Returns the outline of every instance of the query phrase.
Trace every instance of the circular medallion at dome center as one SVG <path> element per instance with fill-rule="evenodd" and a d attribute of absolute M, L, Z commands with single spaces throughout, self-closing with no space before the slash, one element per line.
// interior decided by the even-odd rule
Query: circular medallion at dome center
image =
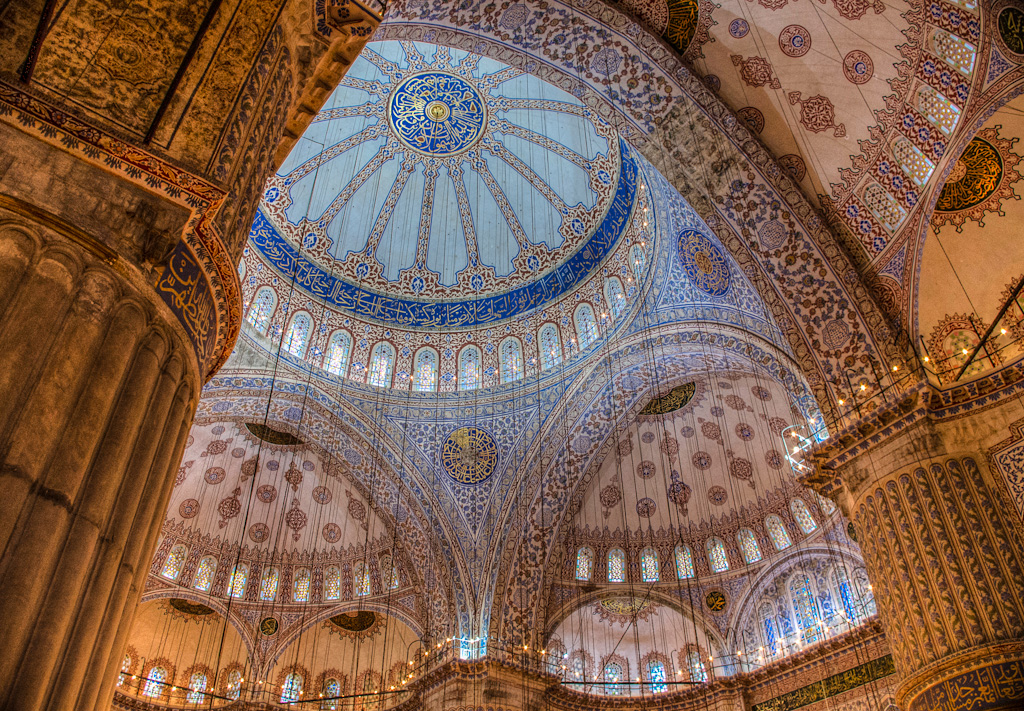
<path fill-rule="evenodd" d="M 388 110 L 391 127 L 402 142 L 419 152 L 440 156 L 458 153 L 471 147 L 483 132 L 486 120 L 483 98 L 477 89 L 465 78 L 441 72 L 426 72 L 410 76 L 397 87 L 391 96 Z"/>
<path fill-rule="evenodd" d="M 497 446 L 492 436 L 481 428 L 469 426 L 457 429 L 448 435 L 442 444 L 441 453 L 441 464 L 446 473 L 458 482 L 465 484 L 475 484 L 486 480 L 493 472 L 497 463 Z"/>

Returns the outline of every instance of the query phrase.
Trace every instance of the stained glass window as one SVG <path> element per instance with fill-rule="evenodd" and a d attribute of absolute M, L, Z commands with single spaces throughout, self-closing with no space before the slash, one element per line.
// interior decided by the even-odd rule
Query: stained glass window
<path fill-rule="evenodd" d="M 803 500 L 799 498 L 794 498 L 790 504 L 790 508 L 795 520 L 801 529 L 806 534 L 813 533 L 817 528 L 817 524 Z"/>
<path fill-rule="evenodd" d="M 647 547 L 641 552 L 641 572 L 643 582 L 657 582 L 659 579 L 659 563 L 657 551 L 653 548 Z"/>
<path fill-rule="evenodd" d="M 836 512 L 837 508 L 832 500 L 817 493 L 818 492 L 813 492 L 819 506 L 826 516 L 830 516 Z"/>
<path fill-rule="evenodd" d="M 341 576 L 340 569 L 336 566 L 331 566 L 326 569 L 324 577 L 324 596 L 326 600 L 336 600 L 340 598 L 341 590 Z"/>
<path fill-rule="evenodd" d="M 607 662 L 604 667 L 604 673 L 603 677 L 605 682 L 604 689 L 606 694 L 611 695 L 619 695 L 623 694 L 625 687 L 618 685 L 627 681 L 624 677 L 622 666 L 616 662 Z"/>
<path fill-rule="evenodd" d="M 265 332 L 275 303 L 275 296 L 273 290 L 268 287 L 263 287 L 257 293 L 253 301 L 247 316 L 248 321 L 252 325 L 260 332 Z"/>
<path fill-rule="evenodd" d="M 892 145 L 893 155 L 904 171 L 919 187 L 924 186 L 933 173 L 935 166 L 924 154 L 905 137 L 900 136 Z"/>
<path fill-rule="evenodd" d="M 436 390 L 438 366 L 437 361 L 437 355 L 433 350 L 424 348 L 419 351 L 416 358 L 413 379 L 413 390 L 421 392 L 431 392 Z"/>
<path fill-rule="evenodd" d="M 877 183 L 872 182 L 865 189 L 863 193 L 863 201 L 871 213 L 891 232 L 895 232 L 906 216 L 906 210 L 881 186 Z"/>
<path fill-rule="evenodd" d="M 186 697 L 186 702 L 193 704 L 203 704 L 206 696 L 207 675 L 204 672 L 198 671 L 192 674 L 189 681 L 189 690 Z"/>
<path fill-rule="evenodd" d="M 631 250 L 630 255 L 630 265 L 632 269 L 634 277 L 637 281 L 641 280 L 643 275 L 646 263 L 646 255 L 643 249 L 638 245 L 634 245 Z"/>
<path fill-rule="evenodd" d="M 334 711 L 339 708 L 339 702 L 336 697 L 341 696 L 341 688 L 339 680 L 334 678 L 330 678 L 325 680 L 322 693 L 325 700 L 321 703 L 321 709 L 325 710 Z"/>
<path fill-rule="evenodd" d="M 774 610 L 770 603 L 764 603 L 759 610 L 759 616 L 764 632 L 764 645 L 767 656 L 774 656 L 777 652 L 776 629 L 774 619 Z"/>
<path fill-rule="evenodd" d="M 691 648 L 687 653 L 686 658 L 691 681 L 705 683 L 708 681 L 708 675 L 706 667 L 698 649 Z"/>
<path fill-rule="evenodd" d="M 677 576 L 678 579 L 685 579 L 694 577 L 695 574 L 691 549 L 686 545 L 678 545 L 675 549 L 675 561 Z"/>
<path fill-rule="evenodd" d="M 852 589 L 845 568 L 841 566 L 836 568 L 833 574 L 833 581 L 838 591 L 843 610 L 847 620 L 853 625 L 857 618 Z"/>
<path fill-rule="evenodd" d="M 917 91 L 917 110 L 945 134 L 950 135 L 958 122 L 961 111 L 944 96 L 940 94 L 933 88 L 927 85 L 922 85 Z"/>
<path fill-rule="evenodd" d="M 766 528 L 775 548 L 780 551 L 784 550 L 792 545 L 791 539 L 780 517 L 776 515 L 769 515 L 765 521 Z"/>
<path fill-rule="evenodd" d="M 325 369 L 336 375 L 344 376 L 347 370 L 351 351 L 352 340 L 348 333 L 340 331 L 332 335 L 327 351 L 327 355 L 325 359 Z"/>
<path fill-rule="evenodd" d="M 394 350 L 388 343 L 378 343 L 375 347 L 371 360 L 369 376 L 369 384 L 379 387 L 390 387 L 394 362 Z"/>
<path fill-rule="evenodd" d="M 948 32 L 933 27 L 932 48 L 935 54 L 966 76 L 970 76 L 973 71 L 976 53 L 976 48 L 970 43 Z"/>
<path fill-rule="evenodd" d="M 626 578 L 626 570 L 625 553 L 622 549 L 616 548 L 609 551 L 607 560 L 608 572 L 608 582 L 625 582 Z"/>
<path fill-rule="evenodd" d="M 311 579 L 311 575 L 308 569 L 304 568 L 296 571 L 293 586 L 293 598 L 295 602 L 307 602 L 309 598 Z"/>
<path fill-rule="evenodd" d="M 397 568 L 393 565 L 393 561 L 390 555 L 385 554 L 380 558 L 381 574 L 383 583 L 387 589 L 397 589 L 400 584 L 399 574 Z"/>
<path fill-rule="evenodd" d="M 593 550 L 591 548 L 584 546 L 577 551 L 576 566 L 576 579 L 580 581 L 589 581 L 592 575 L 594 556 Z"/>
<path fill-rule="evenodd" d="M 193 580 L 193 585 L 195 589 L 206 592 L 210 589 L 217 566 L 217 559 L 213 557 L 207 556 L 202 559 L 198 567 Z"/>
<path fill-rule="evenodd" d="M 131 669 L 132 663 L 131 654 L 125 654 L 122 665 L 118 681 L 119 686 L 124 684 Z"/>
<path fill-rule="evenodd" d="M 242 677 L 241 671 L 237 669 L 233 669 L 228 673 L 227 680 L 227 684 L 226 695 L 229 699 L 236 700 L 239 698 L 241 689 Z"/>
<path fill-rule="evenodd" d="M 299 700 L 302 692 L 303 679 L 301 675 L 295 672 L 291 672 L 286 676 L 284 684 L 282 686 L 282 691 L 280 699 L 281 704 Z"/>
<path fill-rule="evenodd" d="M 584 677 L 586 670 L 584 658 L 581 653 L 577 653 L 572 659 L 571 666 L 572 673 L 576 679 L 581 679 Z"/>
<path fill-rule="evenodd" d="M 709 562 L 712 572 L 717 573 L 727 571 L 729 567 L 725 546 L 721 540 L 716 537 L 708 540 L 706 545 Z"/>
<path fill-rule="evenodd" d="M 155 666 L 149 670 L 143 690 L 143 695 L 156 698 L 161 696 L 164 690 L 167 673 L 166 669 L 161 666 Z"/>
<path fill-rule="evenodd" d="M 172 547 L 161 571 L 162 576 L 171 580 L 176 580 L 180 573 L 186 558 L 188 549 L 183 545 L 179 544 Z"/>
<path fill-rule="evenodd" d="M 606 282 L 605 294 L 613 318 L 617 318 L 624 312 L 626 305 L 625 293 L 621 281 L 616 277 L 611 277 Z"/>
<path fill-rule="evenodd" d="M 501 343 L 500 354 L 500 367 L 502 383 L 510 383 L 522 379 L 523 368 L 521 347 L 518 340 L 514 338 L 508 338 Z"/>
<path fill-rule="evenodd" d="M 459 390 L 474 390 L 481 387 L 481 355 L 479 350 L 475 347 L 471 346 L 467 346 L 460 352 L 460 361 Z"/>
<path fill-rule="evenodd" d="M 746 563 L 750 564 L 755 563 L 761 560 L 762 556 L 757 539 L 752 530 L 743 528 L 738 532 L 737 537 L 740 549 Z"/>
<path fill-rule="evenodd" d="M 269 567 L 264 573 L 260 585 L 259 595 L 261 600 L 268 601 L 273 601 L 276 597 L 279 580 L 279 570 L 275 567 Z"/>
<path fill-rule="evenodd" d="M 801 630 L 804 642 L 809 643 L 817 641 L 819 634 L 818 624 L 819 615 L 810 581 L 807 575 L 803 573 L 797 573 L 790 581 L 789 587 L 792 598 L 798 625 Z"/>
<path fill-rule="evenodd" d="M 666 678 L 666 670 L 663 662 L 659 660 L 653 660 L 648 663 L 648 677 L 651 684 L 651 691 L 654 693 L 659 693 L 667 691 Z"/>
<path fill-rule="evenodd" d="M 541 327 L 539 334 L 539 344 L 542 368 L 546 370 L 560 364 L 562 360 L 562 351 L 557 327 L 553 324 L 549 323 Z"/>
<path fill-rule="evenodd" d="M 369 570 L 364 562 L 361 561 L 356 563 L 354 568 L 355 574 L 355 592 L 357 596 L 365 596 L 370 594 L 371 590 L 371 583 Z"/>
<path fill-rule="evenodd" d="M 580 348 L 585 349 L 597 339 L 598 335 L 598 330 L 593 310 L 589 304 L 581 304 L 577 309 L 575 315 L 576 328 L 579 341 Z"/>
<path fill-rule="evenodd" d="M 235 566 L 231 576 L 230 587 L 230 597 L 239 598 L 243 597 L 246 587 L 248 572 L 248 566 L 243 563 Z"/>
<path fill-rule="evenodd" d="M 288 352 L 295 356 L 300 358 L 304 356 L 308 342 L 311 326 L 311 319 L 305 312 L 299 312 L 294 315 L 285 337 L 285 347 Z"/>

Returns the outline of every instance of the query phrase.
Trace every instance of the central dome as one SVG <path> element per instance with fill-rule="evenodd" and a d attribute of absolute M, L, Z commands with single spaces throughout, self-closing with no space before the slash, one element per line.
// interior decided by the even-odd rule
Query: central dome
<path fill-rule="evenodd" d="M 478 55 L 426 44 L 388 41 L 369 44 L 267 187 L 253 228 L 251 245 L 283 275 L 298 274 L 298 286 L 330 307 L 360 319 L 403 328 L 460 329 L 486 326 L 552 303 L 583 284 L 617 247 L 632 219 L 640 177 L 636 160 L 609 123 L 571 94 L 515 68 Z"/>

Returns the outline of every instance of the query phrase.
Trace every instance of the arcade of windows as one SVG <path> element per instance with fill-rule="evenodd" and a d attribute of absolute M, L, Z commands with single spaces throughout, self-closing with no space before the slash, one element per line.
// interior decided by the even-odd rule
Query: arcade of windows
<path fill-rule="evenodd" d="M 328 337 L 325 351 L 311 344 L 315 330 L 312 316 L 301 310 L 291 315 L 281 343 L 282 349 L 293 356 L 316 364 L 332 375 L 363 380 L 374 386 L 408 388 L 422 392 L 437 392 L 440 375 L 439 353 L 431 347 L 420 348 L 413 355 L 412 374 L 395 373 L 396 351 L 391 344 L 381 341 L 371 347 L 368 367 L 352 361 L 353 335 L 344 329 L 335 330 Z M 549 321 L 542 324 L 536 334 L 541 371 L 559 367 L 567 356 L 584 351 L 599 341 L 604 326 L 622 316 L 628 304 L 626 290 L 620 278 L 612 275 L 604 283 L 605 310 L 596 314 L 594 306 L 585 302 L 578 305 L 571 320 L 575 335 L 564 342 L 558 325 Z M 508 336 L 498 345 L 498 380 L 503 384 L 520 381 L 525 373 L 525 360 L 522 342 L 516 336 Z M 280 326 L 270 327 L 277 304 L 275 292 L 269 287 L 260 287 L 250 305 L 245 319 L 257 331 L 266 335 L 280 334 Z M 459 350 L 456 382 L 459 390 L 475 390 L 483 386 L 483 358 L 479 347 L 468 345 Z M 641 272 L 646 264 L 646 255 L 638 246 L 631 257 L 635 261 L 634 268 Z M 563 320 L 564 327 L 568 328 L 568 320 Z"/>
<path fill-rule="evenodd" d="M 310 568 L 301 567 L 293 570 L 291 587 L 287 602 L 304 603 L 311 601 L 313 578 Z M 218 559 L 212 556 L 204 556 L 200 562 L 193 577 L 191 585 L 196 591 L 209 592 L 218 566 Z M 188 554 L 188 546 L 178 543 L 170 550 L 159 575 L 174 582 L 179 577 Z M 271 566 L 264 569 L 258 586 L 258 599 L 262 601 L 277 601 L 281 576 L 279 568 Z M 340 600 L 342 595 L 342 569 L 335 564 L 324 568 L 323 583 L 323 600 Z M 228 596 L 235 598 L 243 598 L 246 592 L 250 574 L 249 564 L 239 563 L 233 568 L 228 586 Z M 353 566 L 352 587 L 356 596 L 367 596 L 372 594 L 370 565 L 358 560 Z M 380 556 L 379 565 L 382 583 L 387 591 L 400 588 L 400 573 L 389 554 Z"/>
<path fill-rule="evenodd" d="M 748 528 L 742 528 L 735 534 L 738 548 L 746 564 L 758 563 L 764 558 L 756 532 Z M 623 548 L 615 547 L 608 551 L 606 558 L 606 569 L 607 583 L 622 583 L 627 581 L 627 553 Z M 705 541 L 705 549 L 711 573 L 728 572 L 730 566 L 725 544 L 721 538 L 714 536 Z M 778 551 L 784 551 L 792 545 L 792 539 L 782 520 L 778 515 L 773 514 L 765 517 L 765 530 L 774 548 Z M 658 551 L 652 547 L 645 547 L 640 553 L 640 580 L 646 583 L 659 582 L 661 573 L 661 567 Z M 576 550 L 575 579 L 582 582 L 592 581 L 595 571 L 595 551 L 589 546 L 582 546 Z M 818 529 L 818 524 L 804 501 L 798 497 L 790 501 L 790 510 L 794 519 L 804 535 L 810 535 Z M 692 552 L 689 546 L 681 544 L 675 547 L 673 555 L 677 580 L 695 577 Z M 822 509 L 829 515 L 836 510 L 833 503 L 821 500 Z"/>

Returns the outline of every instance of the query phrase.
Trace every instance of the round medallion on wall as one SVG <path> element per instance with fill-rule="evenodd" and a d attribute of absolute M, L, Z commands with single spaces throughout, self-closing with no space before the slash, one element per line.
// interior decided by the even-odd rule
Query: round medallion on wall
<path fill-rule="evenodd" d="M 726 490 L 720 486 L 713 486 L 708 491 L 708 498 L 711 503 L 719 506 L 724 505 L 728 497 Z"/>
<path fill-rule="evenodd" d="M 730 23 L 729 30 L 730 35 L 738 39 L 747 35 L 749 31 L 749 24 L 744 20 L 740 18 L 736 18 Z"/>
<path fill-rule="evenodd" d="M 266 617 L 259 623 L 259 629 L 262 635 L 270 637 L 277 634 L 279 627 L 278 621 L 273 617 Z"/>
<path fill-rule="evenodd" d="M 497 446 L 493 437 L 484 430 L 474 426 L 467 426 L 455 430 L 448 435 L 441 446 L 441 464 L 447 474 L 454 480 L 464 484 L 475 484 L 486 480 L 493 472 L 497 463 Z"/>
<path fill-rule="evenodd" d="M 226 473 L 224 469 L 220 467 L 211 467 L 206 470 L 204 477 L 206 482 L 212 485 L 220 484 L 226 477 Z"/>
<path fill-rule="evenodd" d="M 1024 55 L 1024 11 L 1013 5 L 1008 5 L 999 12 L 997 19 L 997 26 L 1002 43 L 1009 52 L 1019 56 Z"/>
<path fill-rule="evenodd" d="M 656 472 L 656 467 L 654 462 L 645 460 L 638 465 L 636 471 L 637 476 L 642 479 L 648 479 L 654 476 Z"/>
<path fill-rule="evenodd" d="M 195 517 L 200 512 L 200 505 L 197 499 L 191 498 L 182 502 L 179 507 L 179 513 L 183 519 L 190 519 Z"/>
<path fill-rule="evenodd" d="M 787 154 L 779 157 L 779 164 L 787 173 L 790 177 L 799 182 L 803 180 L 806 175 L 806 166 L 802 158 L 795 154 Z"/>
<path fill-rule="evenodd" d="M 974 137 L 954 165 L 940 194 L 935 208 L 936 212 L 955 212 L 972 208 L 984 202 L 999 187 L 1003 174 L 1003 162 L 999 152 L 992 144 L 980 137 Z"/>
<path fill-rule="evenodd" d="M 417 151 L 432 155 L 451 155 L 470 148 L 483 132 L 486 119 L 483 100 L 477 89 L 465 78 L 441 72 L 424 72 L 410 77 L 401 83 L 391 95 L 388 114 L 392 128 L 402 142 Z"/>
<path fill-rule="evenodd" d="M 248 535 L 251 540 L 256 543 L 263 543 L 268 539 L 270 534 L 269 528 L 266 524 L 258 523 L 251 526 L 248 532 Z"/>
<path fill-rule="evenodd" d="M 710 239 L 697 230 L 688 229 L 681 232 L 679 239 L 679 255 L 685 271 L 696 287 L 710 296 L 721 297 L 727 292 L 730 284 L 730 273 L 725 255 Z"/>
<path fill-rule="evenodd" d="M 261 502 L 267 504 L 271 503 L 277 498 L 277 490 L 273 485 L 265 484 L 257 488 L 256 493 L 256 498 Z"/>
<path fill-rule="evenodd" d="M 759 135 L 763 130 L 765 125 L 765 120 L 761 111 L 754 107 L 749 106 L 739 109 L 737 113 L 738 118 L 749 128 Z"/>
<path fill-rule="evenodd" d="M 789 25 L 782 30 L 779 36 L 779 44 L 783 53 L 790 57 L 800 57 L 808 53 L 811 47 L 811 37 L 807 29 L 799 25 Z"/>
<path fill-rule="evenodd" d="M 648 497 L 644 497 L 637 502 L 636 507 L 638 515 L 644 518 L 650 518 L 655 512 L 657 508 L 656 502 L 652 499 Z"/>
<path fill-rule="evenodd" d="M 720 590 L 713 590 L 708 592 L 705 598 L 705 603 L 708 609 L 714 612 L 721 612 L 726 608 L 727 600 L 725 593 Z"/>
<path fill-rule="evenodd" d="M 869 81 L 873 75 L 873 62 L 867 53 L 860 50 L 854 50 L 845 55 L 843 66 L 844 75 L 851 82 L 855 84 L 863 84 Z"/>
<path fill-rule="evenodd" d="M 328 543 L 335 543 L 341 539 L 341 529 L 336 523 L 327 523 L 322 530 L 322 536 Z"/>

